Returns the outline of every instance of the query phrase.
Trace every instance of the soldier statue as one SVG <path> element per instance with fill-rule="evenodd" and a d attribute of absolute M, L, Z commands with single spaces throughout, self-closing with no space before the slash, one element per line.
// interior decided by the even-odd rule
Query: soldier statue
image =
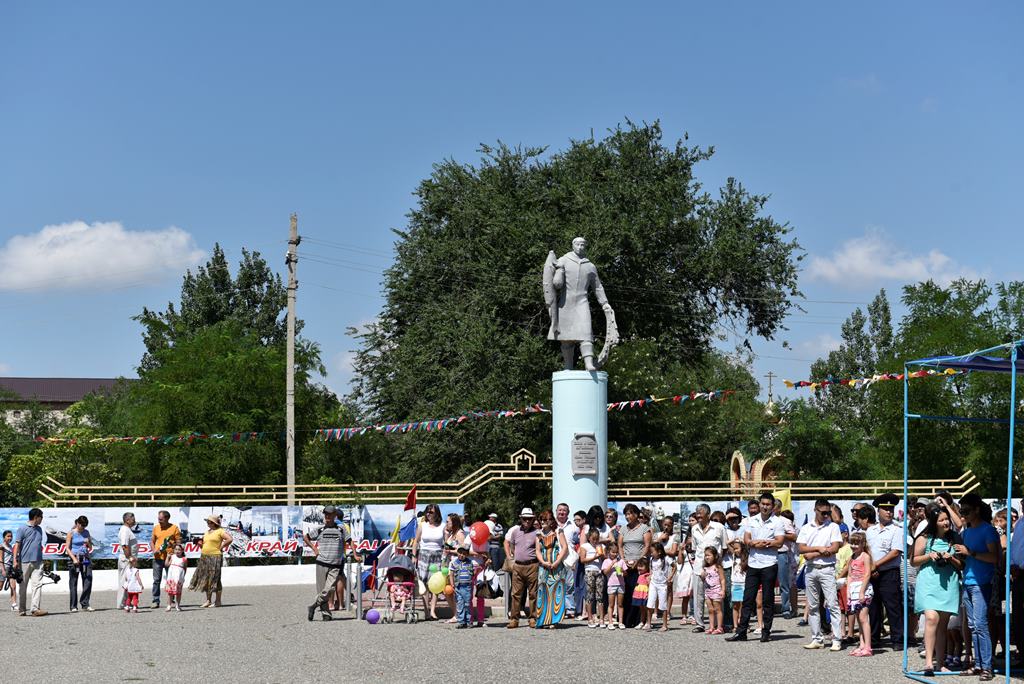
<path fill-rule="evenodd" d="M 575 351 L 578 343 L 586 371 L 596 371 L 604 365 L 612 347 L 618 342 L 618 334 L 613 311 L 606 296 L 595 266 L 585 257 L 586 239 L 577 236 L 572 243 L 572 251 L 557 259 L 553 251 L 549 252 L 543 271 L 543 289 L 551 320 L 548 339 L 560 341 L 565 370 L 572 370 L 575 366 Z M 605 343 L 596 362 L 594 356 L 590 305 L 588 296 L 591 291 L 604 312 L 606 323 Z"/>

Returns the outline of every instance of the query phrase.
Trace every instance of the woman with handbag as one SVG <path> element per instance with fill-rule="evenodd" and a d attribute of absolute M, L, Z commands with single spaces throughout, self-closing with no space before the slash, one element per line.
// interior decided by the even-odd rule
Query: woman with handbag
<path fill-rule="evenodd" d="M 935 504 L 928 504 L 925 514 L 927 523 L 926 531 L 917 537 L 911 562 L 917 569 L 914 612 L 918 614 L 924 613 L 925 625 L 925 676 L 933 676 L 936 670 L 948 672 L 944 664 L 946 652 L 946 634 L 950 618 L 959 611 L 960 600 L 959 571 L 962 562 L 954 555 L 955 544 L 959 541 L 956 534 L 951 528 L 950 518 L 947 512 Z"/>

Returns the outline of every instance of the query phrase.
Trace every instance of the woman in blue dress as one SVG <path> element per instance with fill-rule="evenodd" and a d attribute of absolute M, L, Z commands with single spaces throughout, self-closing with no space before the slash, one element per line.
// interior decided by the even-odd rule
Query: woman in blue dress
<path fill-rule="evenodd" d="M 536 627 L 551 629 L 563 619 L 567 608 L 566 571 L 563 562 L 568 552 L 568 544 L 562 531 L 558 529 L 554 515 L 550 510 L 545 510 L 539 516 L 542 528 L 536 539 L 536 549 L 539 566 L 538 574 L 537 613 Z"/>
<path fill-rule="evenodd" d="M 951 525 L 949 514 L 941 507 L 933 503 L 926 507 L 927 530 L 915 540 L 911 564 L 917 568 L 917 575 L 914 605 L 914 612 L 925 616 L 925 676 L 934 676 L 936 664 L 943 673 L 949 671 L 944 665 L 947 627 L 950 617 L 959 612 L 960 600 L 959 572 L 962 564 L 955 554 L 955 545 L 960 542 Z"/>

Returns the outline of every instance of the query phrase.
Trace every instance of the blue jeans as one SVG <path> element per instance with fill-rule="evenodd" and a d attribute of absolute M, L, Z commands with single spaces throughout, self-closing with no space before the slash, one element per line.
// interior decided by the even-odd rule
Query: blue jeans
<path fill-rule="evenodd" d="M 790 594 L 792 585 L 791 563 L 792 557 L 789 553 L 778 553 L 778 579 L 782 611 L 783 616 L 789 617 L 792 615 L 791 600 Z"/>
<path fill-rule="evenodd" d="M 469 584 L 455 587 L 456 609 L 456 615 L 459 624 L 469 625 L 471 621 L 472 585 Z"/>
<path fill-rule="evenodd" d="M 165 561 L 154 558 L 152 563 L 153 583 L 152 589 L 153 603 L 159 604 L 161 594 L 160 590 L 163 572 L 165 568 Z"/>
<path fill-rule="evenodd" d="M 966 585 L 962 586 L 962 599 L 972 636 L 972 643 L 977 667 L 984 670 L 992 670 L 992 646 L 988 623 L 988 606 L 991 596 L 991 586 Z"/>

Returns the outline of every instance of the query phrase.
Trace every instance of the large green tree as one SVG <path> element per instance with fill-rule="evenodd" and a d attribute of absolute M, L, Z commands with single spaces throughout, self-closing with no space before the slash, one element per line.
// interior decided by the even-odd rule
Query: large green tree
<path fill-rule="evenodd" d="M 930 281 L 904 286 L 901 301 L 906 310 L 895 331 L 884 290 L 875 298 L 866 315 L 858 308 L 842 326 L 842 346 L 812 366 L 812 379 L 821 379 L 870 376 L 876 373 L 902 372 L 904 361 L 946 354 L 963 353 L 1021 339 L 1024 321 L 1024 283 L 1010 282 L 990 286 L 983 281 L 958 280 L 945 287 Z M 824 425 L 834 426 L 848 448 L 830 453 L 840 463 L 829 466 L 867 476 L 894 477 L 902 473 L 903 419 L 903 383 L 883 381 L 868 388 L 835 386 L 819 392 L 810 404 L 800 406 L 804 413 L 811 405 Z M 911 470 L 913 477 L 942 477 L 957 474 L 968 468 L 974 470 L 988 492 L 1000 491 L 1005 478 L 1005 462 L 1008 434 L 1006 426 L 915 420 L 910 422 Z M 923 379 L 910 381 L 910 400 L 915 413 L 938 416 L 1001 417 L 1008 415 L 1009 377 L 996 374 L 976 373 L 944 379 Z M 808 449 L 806 456 L 793 455 L 793 459 L 814 464 L 814 451 L 823 456 L 819 442 L 789 440 L 792 449 Z M 781 427 L 783 441 L 802 424 L 791 421 Z"/>
<path fill-rule="evenodd" d="M 786 227 L 764 212 L 766 197 L 749 193 L 733 178 L 712 197 L 695 178 L 696 165 L 710 157 L 713 150 L 663 142 L 661 126 L 626 124 L 601 139 L 573 140 L 565 150 L 549 153 L 541 148 L 482 147 L 482 158 L 477 166 L 450 160 L 438 164 L 416 190 L 418 202 L 398 236 L 396 261 L 384 278 L 386 301 L 378 319 L 361 337 L 353 398 L 369 420 L 398 420 L 445 415 L 475 408 L 501 408 L 550 399 L 550 374 L 560 366 L 557 345 L 546 341 L 548 322 L 540 291 L 540 268 L 548 251 L 566 252 L 574 235 L 584 235 L 615 311 L 624 345 L 612 355 L 610 394 L 612 399 L 653 392 L 669 377 L 684 385 L 669 391 L 700 389 L 688 383 L 739 381 L 750 390 L 756 387 L 748 373 L 726 370 L 711 352 L 724 329 L 771 339 L 795 298 L 799 249 Z M 464 426 L 439 438 L 413 435 L 389 442 L 389 457 L 397 473 L 420 479 L 448 479 L 523 446 L 539 452 L 550 451 L 550 423 L 541 417 Z M 720 410 L 681 409 L 678 415 L 643 427 L 631 419 L 613 420 L 610 437 L 620 449 L 702 464 L 679 472 L 725 471 L 733 444 L 718 444 L 713 454 L 692 446 L 715 436 L 722 419 Z M 688 434 L 689 457 L 680 445 L 678 429 L 689 423 L 696 428 Z M 723 404 L 726 411 L 745 406 L 739 401 Z M 697 372 L 703 365 L 722 372 Z"/>
<path fill-rule="evenodd" d="M 146 352 L 138 368 L 139 380 L 122 382 L 111 392 L 86 398 L 74 411 L 83 443 L 77 447 L 79 463 L 92 460 L 109 465 L 104 477 L 117 482 L 175 484 L 214 483 L 281 483 L 284 479 L 284 449 L 286 356 L 284 330 L 285 289 L 258 252 L 243 251 L 234 277 L 219 245 L 207 263 L 184 276 L 179 304 L 169 303 L 165 312 L 144 311 L 135 319 L 142 323 Z M 299 337 L 296 343 L 296 425 L 299 456 L 322 421 L 337 410 L 338 403 L 333 394 L 312 380 L 313 373 L 325 374 L 317 344 Z M 240 444 L 221 439 L 185 445 L 91 445 L 85 438 L 108 435 L 179 435 L 191 433 L 264 433 L 264 439 Z M 51 466 L 73 479 L 88 469 L 61 466 L 71 457 L 63 448 L 49 447 L 52 452 Z"/>

